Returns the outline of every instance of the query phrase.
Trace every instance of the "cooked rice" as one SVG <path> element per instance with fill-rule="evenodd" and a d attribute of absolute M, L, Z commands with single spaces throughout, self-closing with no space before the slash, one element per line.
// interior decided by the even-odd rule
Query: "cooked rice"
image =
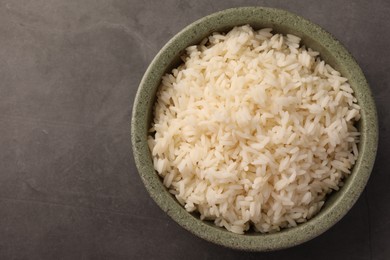
<path fill-rule="evenodd" d="M 154 111 L 154 119 L 148 140 L 155 168 L 168 189 L 189 212 L 199 211 L 201 219 L 213 220 L 215 224 L 233 232 L 242 234 L 251 227 L 262 233 L 278 231 L 283 228 L 293 227 L 313 217 L 322 207 L 327 194 L 342 187 L 344 177 L 349 175 L 358 155 L 359 132 L 353 125 L 360 117 L 360 108 L 347 79 L 319 58 L 319 53 L 300 44 L 300 38 L 293 35 L 272 34 L 269 28 L 256 31 L 246 25 L 236 27 L 226 34 L 215 33 L 202 41 L 200 45 L 187 47 L 182 65 L 163 77 Z"/>

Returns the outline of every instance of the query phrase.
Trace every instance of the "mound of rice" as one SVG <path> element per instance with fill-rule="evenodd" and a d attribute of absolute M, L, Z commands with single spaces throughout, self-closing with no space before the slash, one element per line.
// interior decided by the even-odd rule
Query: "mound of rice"
<path fill-rule="evenodd" d="M 242 234 L 250 228 L 263 233 L 278 231 L 283 228 L 292 227 L 311 218 L 321 209 L 327 194 L 341 186 L 343 178 L 348 175 L 357 158 L 359 133 L 354 124 L 360 117 L 359 107 L 347 79 L 321 60 L 318 53 L 300 44 L 300 38 L 293 35 L 272 34 L 269 28 L 256 31 L 248 25 L 234 28 L 226 34 L 215 33 L 202 41 L 200 45 L 188 47 L 182 65 L 163 77 L 154 111 L 154 119 L 148 140 L 156 170 L 163 179 L 163 183 L 189 213 L 199 211 L 201 219 L 213 220 L 215 224 L 233 232 Z"/>

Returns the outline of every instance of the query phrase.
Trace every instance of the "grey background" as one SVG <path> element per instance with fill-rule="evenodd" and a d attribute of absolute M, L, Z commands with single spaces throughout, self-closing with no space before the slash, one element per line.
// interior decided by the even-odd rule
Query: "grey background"
<path fill-rule="evenodd" d="M 389 124 L 390 94 L 390 35 L 390 2 L 385 0 L 371 1 L 234 1 L 162 1 L 88 0 L 84 1 L 44 0 L 0 0 L 0 259 L 248 259 L 390 259 L 390 179 L 387 161 L 390 145 Z M 261 5 L 283 8 L 308 18 L 333 34 L 349 49 L 363 69 L 372 88 L 377 104 L 380 123 L 380 142 L 376 164 L 367 188 L 357 203 L 346 217 L 326 233 L 309 242 L 291 249 L 267 253 L 247 253 L 228 249 L 203 241 L 181 228 L 162 212 L 149 197 L 138 175 L 133 161 L 129 134 L 132 103 L 140 80 L 149 62 L 168 39 L 185 26 L 203 16 L 230 6 Z"/>

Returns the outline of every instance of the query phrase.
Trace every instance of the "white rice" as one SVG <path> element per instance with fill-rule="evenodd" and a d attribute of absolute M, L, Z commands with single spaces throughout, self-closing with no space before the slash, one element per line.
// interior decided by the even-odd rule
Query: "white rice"
<path fill-rule="evenodd" d="M 188 212 L 199 211 L 201 219 L 213 220 L 215 224 L 233 232 L 242 234 L 251 227 L 260 232 L 274 232 L 286 227 L 293 227 L 311 218 L 321 209 L 327 194 L 341 186 L 343 178 L 349 175 L 358 155 L 359 132 L 353 125 L 360 117 L 359 107 L 346 78 L 319 58 L 319 53 L 301 45 L 299 37 L 291 35 L 272 34 L 269 28 L 256 31 L 247 25 L 235 28 L 226 34 L 215 33 L 204 40 L 200 45 L 187 47 L 182 65 L 163 77 L 157 97 L 149 142 L 156 170 L 163 179 L 163 183 Z"/>

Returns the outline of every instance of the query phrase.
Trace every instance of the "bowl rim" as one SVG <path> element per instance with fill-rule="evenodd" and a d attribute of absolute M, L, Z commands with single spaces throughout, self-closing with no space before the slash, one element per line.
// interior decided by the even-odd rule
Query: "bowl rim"
<path fill-rule="evenodd" d="M 182 227 L 199 237 L 211 242 L 234 249 L 240 249 L 252 251 L 267 251 L 291 247 L 307 241 L 323 233 L 339 221 L 350 209 L 356 202 L 363 190 L 370 176 L 375 160 L 378 141 L 378 126 L 376 109 L 370 88 L 361 69 L 355 60 L 345 47 L 329 33 L 314 23 L 296 14 L 280 9 L 265 7 L 237 7 L 216 12 L 206 16 L 188 25 L 168 41 L 157 54 L 148 67 L 140 83 L 133 105 L 131 124 L 131 136 L 134 160 L 140 176 L 148 192 L 157 205 Z M 332 203 L 307 222 L 300 224 L 296 227 L 269 234 L 241 235 L 233 233 L 198 219 L 186 211 L 166 189 L 154 169 L 152 160 L 147 143 L 147 136 L 151 109 L 158 86 L 156 82 L 160 80 L 170 62 L 186 47 L 199 41 L 191 41 L 194 37 L 199 39 L 199 35 L 207 36 L 214 31 L 222 31 L 217 28 L 233 28 L 229 23 L 239 25 L 244 24 L 255 17 L 263 24 L 276 23 L 301 32 L 306 36 L 313 39 L 322 39 L 320 44 L 325 45 L 327 50 L 332 49 L 331 53 L 337 54 L 334 60 L 342 65 L 347 73 L 353 75 L 353 79 L 348 78 L 354 91 L 359 104 L 363 105 L 361 111 L 361 136 L 358 159 L 351 174 L 347 179 L 345 184 L 337 193 L 339 194 Z"/>

